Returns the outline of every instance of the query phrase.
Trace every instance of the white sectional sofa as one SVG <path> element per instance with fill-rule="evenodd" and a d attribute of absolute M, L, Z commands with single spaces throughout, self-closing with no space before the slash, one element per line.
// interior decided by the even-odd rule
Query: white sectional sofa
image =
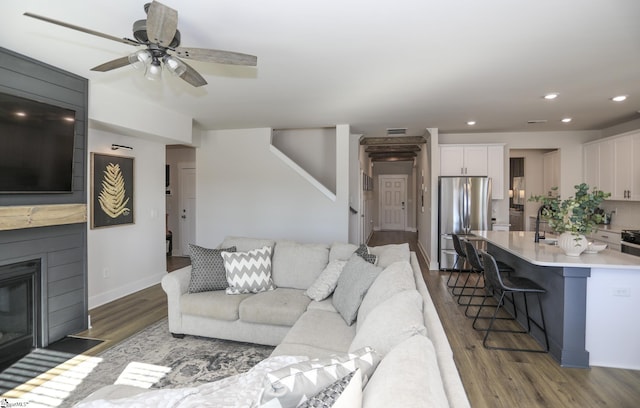
<path fill-rule="evenodd" d="M 470 407 L 469 402 L 453 359 L 453 354 L 434 305 L 427 289 L 415 253 L 410 252 L 407 244 L 373 247 L 368 249 L 369 255 L 375 255 L 376 270 L 355 253 L 359 246 L 341 243 L 327 245 L 235 237 L 228 237 L 218 248 L 234 248 L 239 253 L 267 246 L 272 247 L 271 276 L 276 289 L 249 294 L 229 295 L 223 290 L 189 293 L 192 265 L 168 274 L 162 279 L 162 286 L 167 294 L 169 329 L 174 336 L 192 335 L 218 338 L 276 346 L 271 357 L 298 356 L 303 359 L 321 359 L 371 347 L 381 359 L 362 390 L 362 406 L 367 408 L 386 407 Z M 320 301 L 312 300 L 309 295 L 317 296 L 317 289 L 332 291 L 326 288 L 329 265 L 350 268 L 359 266 L 374 272 L 372 284 L 354 291 L 345 271 L 338 279 L 334 295 Z M 112 390 L 89 399 L 123 396 Z M 349 326 L 349 315 L 357 319 Z M 354 271 L 350 276 L 362 279 Z"/>

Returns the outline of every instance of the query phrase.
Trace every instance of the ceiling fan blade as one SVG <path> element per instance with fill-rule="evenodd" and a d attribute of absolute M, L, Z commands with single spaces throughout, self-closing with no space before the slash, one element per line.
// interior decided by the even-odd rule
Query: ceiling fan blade
<path fill-rule="evenodd" d="M 64 22 L 46 17 L 27 12 L 26 11 L 23 15 L 50 23 L 68 28 L 89 34 L 111 40 L 123 43 L 125 44 L 137 46 L 141 44 L 136 41 L 126 38 L 120 38 L 89 29 L 74 25 Z"/>
<path fill-rule="evenodd" d="M 198 48 L 193 48 L 179 47 L 175 49 L 175 53 L 179 56 L 183 58 L 191 59 L 200 61 L 234 65 L 255 66 L 257 65 L 257 57 L 252 55 L 228 51 Z"/>
<path fill-rule="evenodd" d="M 199 87 L 207 84 L 207 81 L 193 68 L 187 64 L 183 61 L 180 61 L 185 65 L 187 69 L 180 77 L 181 78 L 190 84 L 195 87 Z"/>
<path fill-rule="evenodd" d="M 150 5 L 147 12 L 147 35 L 150 42 L 165 47 L 169 47 L 176 33 L 178 20 L 178 12 L 175 10 L 156 1 L 153 1 Z"/>
<path fill-rule="evenodd" d="M 123 67 L 130 64 L 129 57 L 122 57 L 117 59 L 116 59 L 97 66 L 91 69 L 91 71 L 95 71 L 104 72 Z"/>

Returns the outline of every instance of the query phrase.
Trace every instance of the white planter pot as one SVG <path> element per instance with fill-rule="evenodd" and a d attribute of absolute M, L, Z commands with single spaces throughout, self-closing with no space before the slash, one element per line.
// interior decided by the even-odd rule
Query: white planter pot
<path fill-rule="evenodd" d="M 558 238 L 558 246 L 564 251 L 567 256 L 579 256 L 588 246 L 588 242 L 585 236 L 583 235 L 576 236 L 569 232 L 563 232 Z"/>

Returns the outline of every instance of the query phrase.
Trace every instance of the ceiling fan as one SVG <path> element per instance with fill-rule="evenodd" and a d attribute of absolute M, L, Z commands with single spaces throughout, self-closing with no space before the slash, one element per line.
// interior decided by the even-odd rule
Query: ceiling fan
<path fill-rule="evenodd" d="M 149 79 L 157 79 L 161 77 L 162 66 L 195 87 L 206 85 L 206 80 L 194 69 L 178 57 L 200 61 L 234 65 L 257 66 L 257 56 L 228 51 L 200 48 L 194 48 L 180 47 L 181 36 L 177 28 L 178 15 L 177 11 L 155 0 L 143 6 L 147 16 L 146 20 L 135 21 L 133 25 L 133 33 L 134 39 L 126 38 L 120 38 L 46 17 L 27 12 L 23 15 L 100 37 L 130 45 L 146 47 L 127 56 L 116 59 L 94 67 L 92 71 L 104 72 L 130 65 L 145 69 L 145 76 Z"/>

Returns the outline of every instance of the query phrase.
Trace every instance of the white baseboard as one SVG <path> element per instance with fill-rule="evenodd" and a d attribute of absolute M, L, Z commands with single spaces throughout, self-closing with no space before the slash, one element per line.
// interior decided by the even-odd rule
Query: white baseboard
<path fill-rule="evenodd" d="M 420 241 L 418 239 L 417 245 L 418 249 L 423 257 L 426 261 L 426 264 L 429 265 L 429 269 L 431 270 L 435 270 L 439 269 L 437 264 L 432 265 L 430 257 Z"/>
<path fill-rule="evenodd" d="M 88 297 L 88 309 L 90 310 L 94 308 L 108 303 L 125 296 L 157 284 L 161 281 L 162 277 L 166 275 L 166 271 L 161 273 L 126 284 L 117 288 Z"/>

